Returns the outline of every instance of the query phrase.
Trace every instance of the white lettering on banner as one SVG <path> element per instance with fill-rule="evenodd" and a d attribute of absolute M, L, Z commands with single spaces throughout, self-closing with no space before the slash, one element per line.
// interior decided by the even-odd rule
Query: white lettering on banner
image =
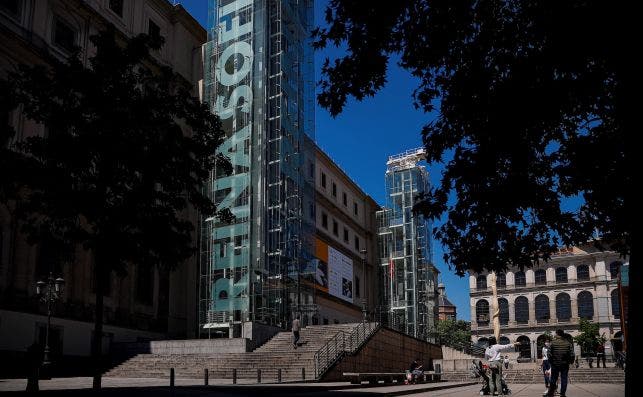
<path fill-rule="evenodd" d="M 245 123 L 237 122 L 237 118 L 244 113 L 250 113 L 252 109 L 253 95 L 251 85 L 251 74 L 254 55 L 251 43 L 238 39 L 252 32 L 252 17 L 245 18 L 245 23 L 241 24 L 241 12 L 252 15 L 252 9 L 247 7 L 253 5 L 253 0 L 237 0 L 218 8 L 219 16 L 217 36 L 217 45 L 224 47 L 215 66 L 215 78 L 218 94 L 213 108 L 222 120 L 226 120 L 226 128 L 231 128 L 231 133 L 218 149 L 218 152 L 228 156 L 235 167 L 235 174 L 220 178 L 215 181 L 215 190 L 230 189 L 229 193 L 219 202 L 219 208 L 229 208 L 236 216 L 248 219 L 250 212 L 249 205 L 235 200 L 243 193 L 250 189 L 249 171 L 251 162 L 249 153 L 244 150 L 244 146 L 250 138 L 252 127 L 252 122 Z M 247 224 L 238 223 L 233 225 L 218 227 L 212 237 L 217 239 L 213 253 L 213 268 L 225 270 L 224 276 L 216 280 L 211 287 L 214 298 L 214 310 L 219 311 L 239 310 L 243 308 L 247 299 L 243 297 L 248 285 L 248 275 L 245 274 L 233 282 L 235 272 L 231 269 L 246 267 L 249 254 L 248 229 Z M 242 241 L 241 245 L 237 247 L 234 241 Z"/>

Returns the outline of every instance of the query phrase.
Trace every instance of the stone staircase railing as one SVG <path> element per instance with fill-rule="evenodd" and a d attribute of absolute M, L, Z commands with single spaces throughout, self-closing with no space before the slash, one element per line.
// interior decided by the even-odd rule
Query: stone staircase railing
<path fill-rule="evenodd" d="M 340 331 L 314 354 L 314 375 L 315 379 L 320 379 L 322 375 L 346 354 L 354 354 L 380 327 L 380 323 L 373 323 L 368 322 L 359 324 L 352 332 L 348 333 L 344 331 Z"/>

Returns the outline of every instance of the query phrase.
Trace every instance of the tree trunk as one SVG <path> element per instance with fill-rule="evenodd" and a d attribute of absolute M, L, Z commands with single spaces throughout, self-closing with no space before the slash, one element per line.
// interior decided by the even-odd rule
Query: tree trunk
<path fill-rule="evenodd" d="M 95 322 L 92 346 L 92 361 L 94 366 L 93 383 L 93 389 L 97 390 L 101 390 L 102 362 L 102 345 L 103 323 L 103 302 L 106 278 L 105 276 L 106 272 L 104 267 L 100 262 L 98 255 L 94 252 L 94 281 L 96 298 L 95 311 Z"/>

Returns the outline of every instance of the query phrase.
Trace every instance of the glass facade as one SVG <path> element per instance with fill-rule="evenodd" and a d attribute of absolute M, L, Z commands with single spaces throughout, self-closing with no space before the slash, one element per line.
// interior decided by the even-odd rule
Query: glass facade
<path fill-rule="evenodd" d="M 381 260 L 380 275 L 380 286 L 382 307 L 386 314 L 382 319 L 390 326 L 409 335 L 425 340 L 433 340 L 438 314 L 437 270 L 432 262 L 430 223 L 424 216 L 411 212 L 418 199 L 418 195 L 429 190 L 429 176 L 426 168 L 418 163 L 424 159 L 424 149 L 415 149 L 389 158 L 385 179 L 386 183 L 387 203 L 384 209 L 377 212 L 379 256 Z"/>
<path fill-rule="evenodd" d="M 299 284 L 301 272 L 312 253 L 314 227 L 305 215 L 310 202 L 314 202 L 313 189 L 307 189 L 307 163 L 315 161 L 310 140 L 303 137 L 314 137 L 314 109 L 313 62 L 310 32 L 313 21 L 313 0 L 211 0 L 209 6 L 209 40 L 204 49 L 204 98 L 221 118 L 227 136 L 216 152 L 229 158 L 234 171 L 229 175 L 219 169 L 213 169 L 207 189 L 210 196 L 220 208 L 228 208 L 236 218 L 231 224 L 221 222 L 216 218 L 203 219 L 201 227 L 200 277 L 200 327 L 203 332 L 216 330 L 238 334 L 242 323 L 250 321 L 285 327 L 306 297 Z"/>

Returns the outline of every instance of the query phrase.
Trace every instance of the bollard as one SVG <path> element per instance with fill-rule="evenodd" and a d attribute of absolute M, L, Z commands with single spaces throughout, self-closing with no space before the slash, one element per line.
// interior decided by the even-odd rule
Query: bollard
<path fill-rule="evenodd" d="M 170 368 L 170 388 L 173 388 L 175 384 L 175 370 L 174 368 Z"/>
<path fill-rule="evenodd" d="M 305 380 L 305 368 L 302 367 L 301 369 L 302 379 L 303 380 Z"/>
<path fill-rule="evenodd" d="M 261 369 L 257 369 L 257 383 L 261 383 Z"/>
<path fill-rule="evenodd" d="M 235 384 L 237 383 L 237 369 L 233 369 L 232 372 L 232 383 Z"/>
<path fill-rule="evenodd" d="M 280 367 L 277 371 L 277 383 L 281 383 L 282 381 L 282 370 Z"/>
<path fill-rule="evenodd" d="M 209 385 L 209 372 L 207 368 L 205 368 L 204 371 L 204 385 L 207 386 Z"/>

